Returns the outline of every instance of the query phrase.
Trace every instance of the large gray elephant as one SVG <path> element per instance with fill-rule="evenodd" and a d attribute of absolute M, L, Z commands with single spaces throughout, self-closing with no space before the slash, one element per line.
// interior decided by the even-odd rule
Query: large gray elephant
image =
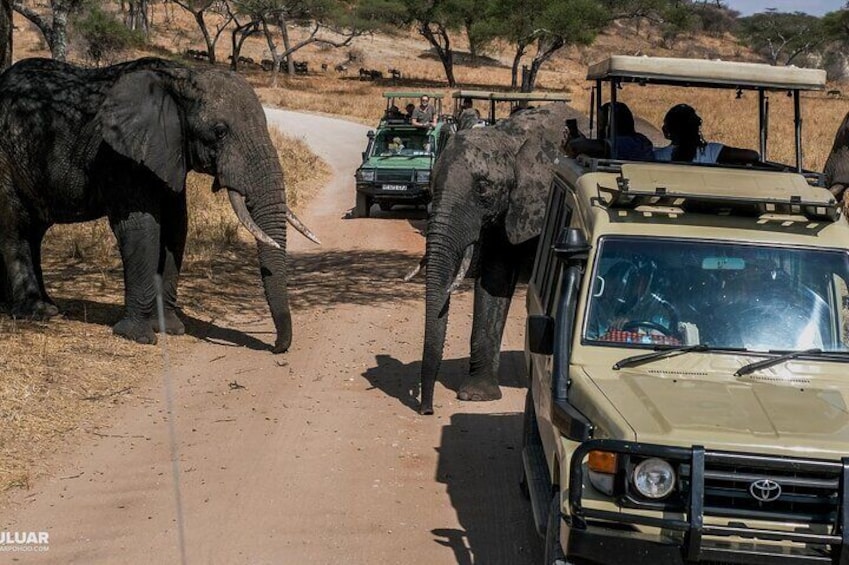
<path fill-rule="evenodd" d="M 260 274 L 277 333 L 274 352 L 285 352 L 291 344 L 292 332 L 287 286 L 286 227 L 287 221 L 312 240 L 314 236 L 287 208 L 281 166 L 269 135 L 263 109 L 251 87 L 236 74 L 211 69 L 195 70 L 160 59 L 148 58 L 101 69 L 85 69 L 43 58 L 20 61 L 0 76 L 0 225 L 1 280 L 13 316 L 46 319 L 59 312 L 45 290 L 40 261 L 42 237 L 51 225 L 108 217 L 123 259 L 125 290 L 125 316 L 112 327 L 115 334 L 143 343 L 156 343 L 155 330 L 181 334 L 185 328 L 176 313 L 178 279 L 187 233 L 185 181 L 189 169 L 214 176 L 213 190 L 226 189 L 239 220 L 258 240 Z M 162 276 L 166 327 L 160 328 L 155 312 L 156 276 Z"/>
<path fill-rule="evenodd" d="M 421 373 L 421 414 L 432 414 L 434 385 L 442 358 L 451 293 L 474 262 L 475 289 L 469 375 L 458 391 L 458 399 L 484 401 L 501 398 L 498 380 L 500 345 L 510 302 L 521 273 L 530 270 L 542 224 L 552 177 L 553 160 L 559 157 L 565 119 L 575 118 L 580 129 L 587 132 L 587 119 L 567 104 L 556 103 L 524 111 L 492 127 L 460 131 L 447 143 L 433 169 L 434 205 L 427 229 L 426 255 L 426 318 Z M 662 143 L 663 135 L 655 128 L 638 118 L 637 127 L 656 143 Z"/>
<path fill-rule="evenodd" d="M 849 113 L 847 113 L 837 131 L 835 137 L 832 149 L 824 167 L 824 173 L 826 186 L 838 200 L 842 197 L 846 201 L 846 189 L 849 188 Z"/>

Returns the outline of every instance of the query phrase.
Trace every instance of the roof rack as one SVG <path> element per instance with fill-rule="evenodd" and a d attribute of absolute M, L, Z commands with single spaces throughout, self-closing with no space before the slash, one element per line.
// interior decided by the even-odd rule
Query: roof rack
<path fill-rule="evenodd" d="M 614 55 L 589 67 L 587 76 L 588 80 L 610 80 L 614 78 L 633 82 L 741 89 L 800 90 L 824 90 L 826 81 L 826 72 L 819 69 L 798 68 L 794 66 L 778 67 L 760 63 L 751 63 L 711 60 L 701 60 L 681 58 L 647 57 Z"/>
<path fill-rule="evenodd" d="M 425 91 L 387 91 L 382 93 L 383 98 L 389 99 L 390 98 L 419 98 L 422 96 L 427 96 L 433 99 L 443 99 L 444 94 L 435 92 Z"/>
<path fill-rule="evenodd" d="M 793 173 L 775 173 L 748 171 L 712 170 L 694 167 L 679 166 L 676 173 L 668 166 L 661 176 L 656 165 L 623 164 L 621 173 L 616 179 L 616 187 L 597 186 L 600 201 L 610 208 L 633 209 L 639 206 L 674 207 L 684 212 L 738 216 L 759 217 L 765 214 L 799 215 L 811 220 L 836 222 L 839 218 L 841 210 L 833 195 L 824 188 L 810 186 L 801 175 Z M 664 186 L 657 185 L 658 178 L 663 178 Z M 748 182 L 734 182 L 745 178 Z M 602 192 L 610 196 L 605 199 Z"/>

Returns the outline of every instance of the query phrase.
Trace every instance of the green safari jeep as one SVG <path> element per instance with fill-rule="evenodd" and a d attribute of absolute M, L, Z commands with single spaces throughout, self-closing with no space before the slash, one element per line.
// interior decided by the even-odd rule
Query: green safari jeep
<path fill-rule="evenodd" d="M 377 203 L 383 211 L 387 211 L 397 204 L 405 204 L 427 206 L 431 200 L 430 175 L 433 163 L 454 127 L 453 120 L 444 118 L 441 112 L 442 95 L 422 92 L 385 92 L 386 112 L 375 131 L 369 131 L 367 147 L 362 155 L 363 161 L 356 173 L 356 198 L 355 217 L 368 218 L 372 206 Z M 402 105 L 417 104 L 422 95 L 429 96 L 439 118 L 435 126 L 427 128 L 414 126 L 401 109 Z"/>

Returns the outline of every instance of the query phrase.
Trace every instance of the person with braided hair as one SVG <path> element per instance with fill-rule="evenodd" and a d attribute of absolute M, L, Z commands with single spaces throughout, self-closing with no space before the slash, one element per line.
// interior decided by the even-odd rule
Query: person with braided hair
<path fill-rule="evenodd" d="M 654 156 L 656 161 L 690 162 L 695 163 L 745 165 L 759 162 L 759 154 L 752 150 L 733 147 L 719 143 L 705 141 L 701 132 L 702 121 L 695 109 L 686 104 L 678 104 L 670 109 L 664 118 L 662 130 L 666 138 L 670 140 L 670 145 L 654 150 Z"/>

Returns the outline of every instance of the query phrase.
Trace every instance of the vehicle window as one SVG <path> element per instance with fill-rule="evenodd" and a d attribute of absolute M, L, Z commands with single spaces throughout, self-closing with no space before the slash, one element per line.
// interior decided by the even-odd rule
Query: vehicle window
<path fill-rule="evenodd" d="M 554 308 L 555 287 L 556 279 L 558 274 L 557 263 L 552 247 L 558 234 L 564 226 L 568 225 L 571 218 L 571 210 L 565 203 L 565 187 L 556 179 L 550 193 L 545 222 L 545 230 L 541 236 L 534 270 L 535 278 L 534 282 L 539 294 L 540 300 L 547 313 L 552 313 Z"/>
<path fill-rule="evenodd" d="M 397 155 L 410 157 L 419 156 L 426 156 L 431 154 L 432 144 L 431 139 L 426 130 L 410 130 L 387 130 L 381 131 L 376 135 L 374 144 L 373 155 L 384 157 L 388 157 Z"/>
<path fill-rule="evenodd" d="M 733 243 L 640 238 L 611 237 L 602 240 L 596 261 L 584 337 L 588 341 L 634 344 L 705 345 L 718 348 L 743 348 L 762 351 L 816 348 L 845 351 L 847 347 L 844 314 L 849 276 L 849 253 L 841 251 L 783 248 L 743 245 Z"/>

